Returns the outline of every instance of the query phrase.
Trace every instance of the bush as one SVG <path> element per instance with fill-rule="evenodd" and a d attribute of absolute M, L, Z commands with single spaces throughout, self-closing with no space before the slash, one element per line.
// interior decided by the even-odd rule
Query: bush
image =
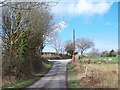
<path fill-rule="evenodd" d="M 66 54 L 61 54 L 59 55 L 63 58 L 61 59 L 70 59 L 72 57 L 70 55 Z"/>
<path fill-rule="evenodd" d="M 46 56 L 44 57 L 51 60 L 58 59 L 70 59 L 72 57 L 70 55 L 66 54 L 58 54 L 60 55 L 50 56 Z"/>

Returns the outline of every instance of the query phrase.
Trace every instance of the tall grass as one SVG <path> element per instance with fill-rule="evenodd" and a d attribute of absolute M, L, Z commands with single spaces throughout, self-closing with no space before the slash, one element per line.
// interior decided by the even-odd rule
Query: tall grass
<path fill-rule="evenodd" d="M 76 87 L 74 88 L 118 88 L 118 64 L 91 64 L 83 63 L 79 63 L 80 67 L 79 69 L 74 69 L 77 67 L 72 67 L 72 63 L 69 63 L 68 66 L 68 87 L 72 88 Z M 88 68 L 86 72 L 86 70 L 86 67 Z M 85 72 L 86 73 L 86 77 L 85 74 Z"/>

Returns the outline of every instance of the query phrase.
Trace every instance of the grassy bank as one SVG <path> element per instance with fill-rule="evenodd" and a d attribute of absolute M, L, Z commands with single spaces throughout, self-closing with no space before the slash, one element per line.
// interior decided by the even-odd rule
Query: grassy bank
<path fill-rule="evenodd" d="M 78 73 L 77 72 L 72 65 L 72 63 L 70 61 L 67 66 L 68 70 L 67 71 L 67 87 L 70 88 L 75 88 L 79 87 Z"/>
<path fill-rule="evenodd" d="M 68 85 L 68 88 L 117 88 L 118 86 L 118 64 L 91 64 L 79 63 L 79 66 L 81 67 L 77 68 L 77 66 L 74 66 L 73 68 L 72 63 L 69 63 L 68 66 L 68 77 L 67 81 Z M 87 66 L 87 71 L 86 69 Z"/>
<path fill-rule="evenodd" d="M 28 86 L 32 84 L 36 81 L 42 77 L 48 72 L 52 65 L 52 63 L 50 62 L 46 62 L 48 63 L 44 63 L 44 66 L 39 72 L 32 75 L 24 78 L 20 80 L 14 81 L 16 82 L 11 82 L 7 83 L 2 86 L 3 89 L 8 88 L 23 88 Z"/>

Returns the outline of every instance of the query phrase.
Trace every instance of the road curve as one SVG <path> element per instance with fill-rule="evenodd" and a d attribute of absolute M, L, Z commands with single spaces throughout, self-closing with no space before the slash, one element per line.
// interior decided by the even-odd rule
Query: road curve
<path fill-rule="evenodd" d="M 66 60 L 48 60 L 52 62 L 53 62 L 53 66 L 52 67 L 47 74 L 32 85 L 26 88 L 38 88 L 51 89 L 52 90 L 53 88 L 57 88 L 57 90 L 61 88 L 64 88 L 65 90 L 66 86 L 66 72 L 67 68 L 66 70 L 67 63 L 71 60 L 70 59 Z"/>

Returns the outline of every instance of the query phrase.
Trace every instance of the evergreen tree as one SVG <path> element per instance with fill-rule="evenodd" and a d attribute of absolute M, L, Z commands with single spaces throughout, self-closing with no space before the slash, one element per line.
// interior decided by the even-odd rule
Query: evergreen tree
<path fill-rule="evenodd" d="M 112 49 L 109 53 L 109 57 L 115 57 L 116 55 L 114 50 Z"/>

